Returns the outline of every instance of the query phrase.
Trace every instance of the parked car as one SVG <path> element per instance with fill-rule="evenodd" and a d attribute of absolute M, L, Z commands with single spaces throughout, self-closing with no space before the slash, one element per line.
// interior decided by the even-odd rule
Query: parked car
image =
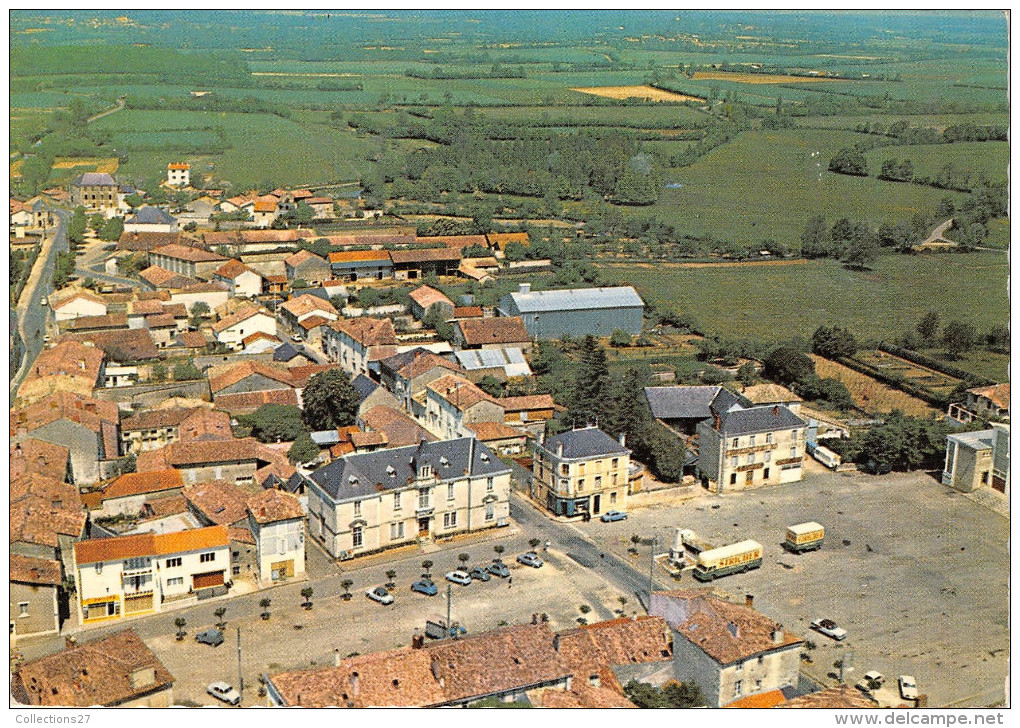
<path fill-rule="evenodd" d="M 224 642 L 224 637 L 222 632 L 217 629 L 210 628 L 196 635 L 196 641 L 203 644 L 207 644 L 214 647 L 218 646 Z"/>
<path fill-rule="evenodd" d="M 445 574 L 446 579 L 451 582 L 463 585 L 469 585 L 472 581 L 472 577 L 470 573 L 459 568 L 458 570 L 452 571 Z"/>
<path fill-rule="evenodd" d="M 44 296 L 43 296 L 40 302 L 42 306 L 48 306 L 49 302 L 48 297 Z"/>
<path fill-rule="evenodd" d="M 535 568 L 540 568 L 544 562 L 535 552 L 527 552 L 517 556 L 517 562 Z"/>
<path fill-rule="evenodd" d="M 509 568 L 501 561 L 495 561 L 487 566 L 487 571 L 491 574 L 503 578 L 509 577 L 510 573 Z"/>
<path fill-rule="evenodd" d="M 908 700 L 915 700 L 918 698 L 918 694 L 915 677 L 907 675 L 901 675 L 898 679 L 900 693 L 902 698 Z"/>
<path fill-rule="evenodd" d="M 885 677 L 880 672 L 873 670 L 864 673 L 864 679 L 875 686 L 873 689 L 877 689 L 883 685 L 885 681 Z"/>
<path fill-rule="evenodd" d="M 411 590 L 429 596 L 433 596 L 438 593 L 438 589 L 432 580 L 423 578 L 414 582 L 411 586 Z"/>
<path fill-rule="evenodd" d="M 477 566 L 472 568 L 469 572 L 470 577 L 474 580 L 486 582 L 490 580 L 491 576 L 485 567 Z"/>
<path fill-rule="evenodd" d="M 625 520 L 627 519 L 627 514 L 628 513 L 614 510 L 609 510 L 601 516 L 601 521 L 606 523 Z"/>
<path fill-rule="evenodd" d="M 378 587 L 366 591 L 366 596 L 371 599 L 381 604 L 386 605 L 393 604 L 394 598 L 384 587 Z"/>
<path fill-rule="evenodd" d="M 220 681 L 211 683 L 207 687 L 207 693 L 220 701 L 236 706 L 240 703 L 241 697 L 239 693 L 229 684 L 225 682 Z"/>
<path fill-rule="evenodd" d="M 840 641 L 846 639 L 847 635 L 846 631 L 838 626 L 835 622 L 829 619 L 816 619 L 810 624 L 811 628 L 835 640 Z"/>

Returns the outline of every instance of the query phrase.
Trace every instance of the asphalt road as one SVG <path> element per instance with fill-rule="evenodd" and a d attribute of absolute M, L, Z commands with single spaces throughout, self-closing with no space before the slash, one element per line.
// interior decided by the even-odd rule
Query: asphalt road
<path fill-rule="evenodd" d="M 52 312 L 50 308 L 41 304 L 42 298 L 52 295 L 52 273 L 55 267 L 56 254 L 69 250 L 66 233 L 70 212 L 57 209 L 56 213 L 60 221 L 56 230 L 54 241 L 45 260 L 41 276 L 34 288 L 24 290 L 16 311 L 25 346 L 25 355 L 21 369 L 11 383 L 12 393 L 20 385 L 28 371 L 26 364 L 33 362 L 43 347 L 43 340 L 48 322 L 52 319 Z"/>

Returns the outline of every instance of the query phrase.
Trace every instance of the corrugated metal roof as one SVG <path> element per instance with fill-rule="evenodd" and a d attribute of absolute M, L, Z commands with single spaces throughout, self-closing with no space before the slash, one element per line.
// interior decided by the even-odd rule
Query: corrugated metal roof
<path fill-rule="evenodd" d="M 592 288 L 540 291 L 534 291 L 526 293 L 516 292 L 508 294 L 521 313 L 586 309 L 603 309 L 627 307 L 643 307 L 644 303 L 633 287 L 602 287 Z"/>

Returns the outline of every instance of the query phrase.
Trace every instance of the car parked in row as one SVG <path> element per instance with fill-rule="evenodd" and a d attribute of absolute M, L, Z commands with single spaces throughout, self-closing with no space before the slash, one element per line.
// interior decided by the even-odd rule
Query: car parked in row
<path fill-rule="evenodd" d="M 845 640 L 847 636 L 847 632 L 836 624 L 833 620 L 827 619 L 817 619 L 810 623 L 811 628 L 835 640 L 840 641 Z"/>
<path fill-rule="evenodd" d="M 607 523 L 612 522 L 626 520 L 628 516 L 626 512 L 624 512 L 613 510 L 609 510 L 601 516 L 600 520 Z"/>
<path fill-rule="evenodd" d="M 898 679 L 900 693 L 902 698 L 906 700 L 916 700 L 918 697 L 918 692 L 915 677 L 908 675 L 901 675 Z"/>
<path fill-rule="evenodd" d="M 207 644 L 216 647 L 224 642 L 224 637 L 222 632 L 217 629 L 211 628 L 197 634 L 196 635 L 196 641 L 203 644 Z"/>
<path fill-rule="evenodd" d="M 518 555 L 516 559 L 518 563 L 535 568 L 541 568 L 544 562 L 537 553 L 532 551 L 533 552 L 528 552 Z"/>
<path fill-rule="evenodd" d="M 486 582 L 490 580 L 491 576 L 485 567 L 477 566 L 470 569 L 469 574 L 472 580 L 476 580 Z"/>
<path fill-rule="evenodd" d="M 383 587 L 377 587 L 366 591 L 366 596 L 371 599 L 381 604 L 386 605 L 392 604 L 395 598 Z"/>
<path fill-rule="evenodd" d="M 472 580 L 472 577 L 470 573 L 462 569 L 457 569 L 459 570 L 452 571 L 445 574 L 445 578 L 450 582 L 466 586 L 471 584 Z"/>
<path fill-rule="evenodd" d="M 414 582 L 411 586 L 411 590 L 428 596 L 434 596 L 438 593 L 438 589 L 434 582 L 430 579 L 423 578 Z"/>
<path fill-rule="evenodd" d="M 495 561 L 487 566 L 487 571 L 492 575 L 502 578 L 506 578 L 510 576 L 509 568 L 501 561 Z"/>

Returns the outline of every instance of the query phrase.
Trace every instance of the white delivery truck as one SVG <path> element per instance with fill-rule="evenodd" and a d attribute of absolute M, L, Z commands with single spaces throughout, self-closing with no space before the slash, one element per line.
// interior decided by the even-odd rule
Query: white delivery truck
<path fill-rule="evenodd" d="M 729 545 L 704 551 L 695 556 L 695 562 L 694 577 L 701 581 L 710 581 L 731 574 L 758 568 L 762 565 L 763 546 L 757 542 L 750 539 Z"/>

